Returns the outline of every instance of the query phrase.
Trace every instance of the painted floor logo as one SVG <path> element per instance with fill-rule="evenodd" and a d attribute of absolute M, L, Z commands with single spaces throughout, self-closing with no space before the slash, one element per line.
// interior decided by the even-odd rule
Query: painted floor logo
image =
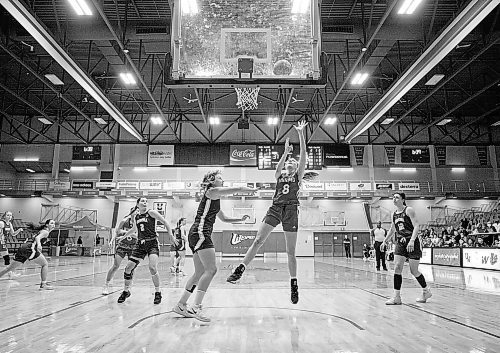
<path fill-rule="evenodd" d="M 230 241 L 231 245 L 236 245 L 246 240 L 251 240 L 253 241 L 255 239 L 256 235 L 244 235 L 236 233 L 232 233 L 231 239 Z"/>

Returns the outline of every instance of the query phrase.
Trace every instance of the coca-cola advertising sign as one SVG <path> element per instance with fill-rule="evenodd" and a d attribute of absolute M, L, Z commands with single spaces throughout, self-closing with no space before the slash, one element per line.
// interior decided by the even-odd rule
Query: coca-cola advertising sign
<path fill-rule="evenodd" d="M 230 150 L 230 165 L 239 166 L 257 166 L 257 154 L 255 145 L 231 145 Z"/>

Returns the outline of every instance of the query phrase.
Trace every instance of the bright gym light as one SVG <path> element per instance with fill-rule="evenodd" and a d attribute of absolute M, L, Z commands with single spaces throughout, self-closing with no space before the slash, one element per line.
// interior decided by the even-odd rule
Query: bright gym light
<path fill-rule="evenodd" d="M 277 125 L 279 121 L 279 118 L 277 117 L 268 117 L 267 124 L 270 125 Z"/>
<path fill-rule="evenodd" d="M 356 73 L 353 79 L 352 78 L 351 84 L 356 85 L 361 85 L 365 82 L 369 75 L 367 74 L 369 73 Z"/>
<path fill-rule="evenodd" d="M 163 123 L 163 119 L 159 116 L 153 116 L 150 118 L 151 124 L 156 125 L 162 125 Z"/>
<path fill-rule="evenodd" d="M 198 13 L 199 11 L 198 5 L 196 1 L 197 0 L 181 0 L 181 6 L 183 15 L 184 14 L 188 14 L 193 15 Z"/>
<path fill-rule="evenodd" d="M 85 0 L 68 0 L 71 5 L 75 11 L 77 15 L 82 16 L 91 16 L 92 12 L 89 7 Z"/>
<path fill-rule="evenodd" d="M 209 123 L 212 125 L 218 125 L 220 124 L 220 120 L 219 117 L 210 117 L 209 119 Z"/>
<path fill-rule="evenodd" d="M 327 125 L 334 125 L 337 121 L 337 117 L 333 116 L 329 117 L 328 116 L 325 120 L 324 124 Z"/>
<path fill-rule="evenodd" d="M 296 14 L 303 14 L 307 13 L 310 6 L 310 0 L 293 0 L 291 13 Z"/>
<path fill-rule="evenodd" d="M 398 11 L 398 14 L 402 14 L 407 15 L 413 14 L 416 9 L 418 6 L 422 1 L 423 0 L 403 0 L 403 3 Z"/>
<path fill-rule="evenodd" d="M 136 83 L 135 77 L 130 73 L 126 72 L 127 73 L 120 73 L 120 77 L 123 82 L 127 85 L 135 85 Z"/>

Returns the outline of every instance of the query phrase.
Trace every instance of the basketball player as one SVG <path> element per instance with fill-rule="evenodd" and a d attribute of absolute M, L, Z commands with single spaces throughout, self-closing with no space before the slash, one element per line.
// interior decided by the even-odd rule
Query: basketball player
<path fill-rule="evenodd" d="M 157 220 L 164 224 L 170 235 L 172 231 L 167 221 L 155 210 L 148 210 L 147 198 L 142 197 L 137 200 L 136 206 L 137 212 L 134 217 L 133 228 L 125 233 L 125 238 L 137 231 L 138 240 L 133 249 L 130 257 L 124 271 L 124 290 L 118 299 L 118 303 L 123 303 L 130 295 L 130 288 L 133 277 L 133 273 L 140 261 L 144 259 L 146 255 L 149 257 L 149 268 L 155 288 L 155 293 L 154 304 L 160 304 L 162 297 L 160 290 L 160 279 L 157 268 L 159 257 L 159 247 L 158 236 L 155 227 Z"/>
<path fill-rule="evenodd" d="M 133 233 L 127 236 L 125 236 L 128 230 L 132 229 L 133 225 L 133 219 L 136 213 L 136 208 L 134 207 L 130 209 L 130 213 L 123 219 L 119 223 L 115 230 L 115 232 L 109 242 L 111 248 L 116 238 L 117 244 L 114 257 L 114 261 L 112 266 L 107 273 L 106 282 L 102 292 L 103 295 L 108 295 L 110 291 L 110 283 L 119 267 L 126 255 L 130 259 L 133 248 L 137 242 L 137 233 Z"/>
<path fill-rule="evenodd" d="M 170 268 L 171 272 L 174 273 L 179 274 L 184 276 L 183 267 L 185 262 L 186 250 L 186 243 L 188 243 L 187 233 L 185 225 L 186 225 L 186 218 L 180 218 L 172 236 L 172 243 L 170 249 L 170 255 L 172 259 L 172 265 Z"/>
<path fill-rule="evenodd" d="M 0 277 L 1 277 L 10 271 L 14 270 L 19 267 L 28 260 L 36 263 L 41 266 L 41 279 L 40 290 L 51 290 L 54 288 L 47 283 L 48 264 L 45 257 L 42 253 L 42 247 L 41 240 L 48 237 L 50 233 L 55 227 L 55 220 L 49 219 L 39 228 L 32 227 L 31 228 L 40 232 L 31 240 L 29 240 L 18 249 L 15 255 L 13 262 L 6 268 L 0 272 Z"/>
<path fill-rule="evenodd" d="M 228 217 L 220 208 L 220 198 L 225 195 L 229 195 L 239 192 L 255 192 L 256 189 L 245 187 L 223 187 L 223 180 L 220 171 L 211 171 L 205 175 L 202 183 L 203 191 L 203 195 L 197 211 L 194 223 L 190 229 L 188 237 L 189 245 L 193 252 L 193 258 L 195 270 L 194 274 L 189 278 L 186 284 L 185 289 L 178 303 L 173 309 L 174 312 L 185 317 L 192 317 L 204 322 L 208 322 L 211 320 L 202 311 L 202 302 L 206 292 L 211 282 L 217 271 L 215 252 L 214 245 L 211 238 L 213 227 L 217 216 L 222 221 L 228 223 L 237 223 L 249 218 L 246 214 L 240 218 Z M 188 308 L 187 302 L 197 285 L 198 287 L 193 306 Z"/>
<path fill-rule="evenodd" d="M 406 197 L 404 193 L 398 192 L 393 195 L 393 202 L 397 209 L 393 214 L 393 221 L 390 229 L 383 242 L 383 248 L 386 248 L 389 240 L 395 235 L 395 243 L 394 262 L 395 266 L 394 273 L 394 296 L 385 303 L 388 305 L 402 305 L 400 293 L 402 282 L 402 272 L 405 261 L 409 258 L 410 271 L 423 289 L 423 295 L 415 300 L 420 303 L 425 303 L 432 295 L 424 277 L 418 270 L 419 265 L 422 254 L 421 244 L 418 236 L 418 222 L 416 218 L 414 208 L 406 206 Z"/>
<path fill-rule="evenodd" d="M 299 298 L 297 276 L 297 263 L 295 255 L 295 250 L 297 238 L 298 224 L 298 208 L 299 204 L 298 195 L 301 181 L 304 177 L 307 157 L 306 152 L 306 144 L 304 134 L 304 129 L 308 123 L 304 122 L 299 122 L 298 126 L 294 126 L 298 134 L 300 147 L 300 157 L 298 162 L 293 158 L 286 160 L 288 154 L 292 152 L 292 147 L 289 143 L 289 138 L 285 143 L 285 150 L 277 166 L 275 174 L 277 181 L 276 190 L 273 199 L 273 203 L 268 211 L 253 243 L 248 250 L 242 263 L 237 266 L 232 274 L 227 278 L 227 282 L 236 283 L 241 277 L 246 268 L 256 255 L 258 251 L 274 228 L 281 222 L 285 235 L 288 260 L 288 267 L 291 279 L 291 302 L 297 305 Z M 283 166 L 287 172 L 282 173 Z"/>
<path fill-rule="evenodd" d="M 20 228 L 14 232 L 14 227 L 11 222 L 13 217 L 12 212 L 8 211 L 5 213 L 5 217 L 3 221 L 0 221 L 0 256 L 2 256 L 4 260 L 4 263 L 7 267 L 10 263 L 10 256 L 8 251 L 6 239 L 6 235 L 10 234 L 12 237 L 16 237 L 24 229 Z M 18 278 L 20 274 L 10 271 L 9 270 L 8 275 L 9 279 Z"/>

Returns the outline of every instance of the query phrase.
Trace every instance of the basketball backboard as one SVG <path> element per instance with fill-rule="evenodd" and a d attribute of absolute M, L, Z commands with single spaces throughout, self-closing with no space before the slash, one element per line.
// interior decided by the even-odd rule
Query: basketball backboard
<path fill-rule="evenodd" d="M 165 84 L 174 88 L 178 86 L 197 87 L 231 87 L 250 84 L 262 86 L 286 82 L 293 86 L 316 84 L 323 85 L 320 64 L 320 20 L 318 0 L 175 0 L 172 17 L 172 38 L 171 59 L 167 61 L 167 73 L 165 79 Z M 253 59 L 252 75 L 245 76 L 238 72 L 238 61 L 244 58 Z"/>

